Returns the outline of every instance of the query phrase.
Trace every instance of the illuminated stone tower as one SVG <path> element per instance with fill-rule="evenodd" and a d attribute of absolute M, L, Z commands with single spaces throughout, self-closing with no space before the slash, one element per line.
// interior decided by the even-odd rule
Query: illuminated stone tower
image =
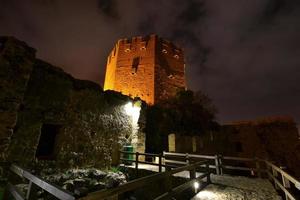
<path fill-rule="evenodd" d="M 132 97 L 139 97 L 149 104 L 153 104 L 172 96 L 174 96 L 178 88 L 186 88 L 185 77 L 185 67 L 183 50 L 172 43 L 155 35 L 151 35 L 146 37 L 134 37 L 130 40 L 124 39 L 119 40 L 108 57 L 106 71 L 104 86 L 104 90 L 115 90 Z"/>

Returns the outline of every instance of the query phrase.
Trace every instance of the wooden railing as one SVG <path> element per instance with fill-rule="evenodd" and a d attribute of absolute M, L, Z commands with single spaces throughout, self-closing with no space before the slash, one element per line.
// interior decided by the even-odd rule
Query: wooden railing
<path fill-rule="evenodd" d="M 161 154 L 143 153 L 136 152 L 120 151 L 121 156 L 119 160 L 125 163 L 131 163 L 131 162 L 135 163 L 136 172 L 138 175 L 138 170 L 139 164 L 147 164 L 155 166 L 159 167 L 158 168 L 158 172 L 162 172 L 162 168 L 167 166 L 163 163 L 164 156 Z M 126 158 L 126 155 L 130 155 L 134 156 L 134 159 L 130 159 Z M 154 159 L 158 158 L 158 163 L 151 161 L 146 161 L 148 159 L 156 160 Z M 145 161 L 142 161 L 140 160 L 141 156 L 143 156 Z M 171 166 L 172 165 L 168 166 L 171 167 Z"/>
<path fill-rule="evenodd" d="M 283 191 L 285 196 L 285 199 L 288 200 L 295 200 L 299 199 L 299 195 L 298 198 L 294 195 L 293 196 L 293 192 L 291 190 L 293 186 L 296 190 L 300 191 L 300 182 L 280 168 L 276 166 L 272 163 L 268 161 L 263 161 L 266 163 L 267 169 L 267 173 L 270 180 L 270 181 L 274 183 L 275 187 L 277 190 L 279 189 Z"/>
<path fill-rule="evenodd" d="M 172 164 L 183 165 L 190 163 L 196 160 L 203 159 L 209 160 L 210 162 L 209 168 L 215 170 L 215 174 L 220 175 L 222 175 L 224 170 L 228 170 L 237 171 L 235 170 L 244 171 L 248 171 L 251 173 L 256 172 L 257 177 L 261 177 L 261 173 L 265 172 L 265 170 L 261 168 L 262 160 L 255 158 L 248 158 L 234 157 L 218 155 L 210 156 L 212 155 L 204 155 L 190 154 L 178 153 L 168 152 L 164 152 L 163 155 L 165 164 L 172 163 Z M 225 164 L 225 161 L 236 161 L 244 163 L 249 163 L 249 166 L 253 166 L 255 167 L 240 166 Z"/>
<path fill-rule="evenodd" d="M 286 200 L 299 200 L 293 192 L 293 190 L 300 192 L 300 182 L 282 169 L 270 162 L 265 160 L 254 158 L 249 158 L 233 157 L 217 155 L 213 156 L 165 152 L 161 154 L 137 153 L 121 151 L 122 154 L 135 155 L 135 159 L 130 159 L 121 157 L 120 161 L 135 162 L 136 171 L 138 172 L 139 164 L 148 164 L 159 167 L 158 168 L 159 173 L 145 177 L 139 178 L 124 184 L 116 188 L 98 191 L 99 192 L 90 193 L 86 196 L 78 199 L 83 200 L 91 200 L 111 197 L 116 196 L 125 192 L 134 190 L 150 184 L 156 181 L 164 180 L 167 186 L 167 191 L 155 199 L 167 199 L 192 186 L 196 180 L 203 182 L 206 177 L 206 181 L 202 186 L 202 187 L 206 185 L 210 182 L 210 172 L 214 172 L 219 175 L 223 174 L 225 170 L 237 171 L 245 171 L 256 172 L 257 177 L 264 177 L 266 174 L 277 190 L 281 190 L 284 194 Z M 38 188 L 42 189 L 61 200 L 74 200 L 76 199 L 73 194 L 32 174 L 28 171 L 14 164 L 10 165 L 6 164 L 6 168 L 10 168 L 10 171 L 24 179 L 29 180 L 29 188 L 25 196 L 19 191 L 17 187 L 10 183 L 8 183 L 8 190 L 13 197 L 17 200 L 25 200 L 35 199 Z M 170 176 L 183 171 L 189 171 L 190 179 L 188 182 L 176 187 L 173 187 Z M 158 157 L 158 163 L 138 160 L 141 156 L 150 157 Z M 236 166 L 225 164 L 228 161 L 235 161 L 242 162 L 247 164 L 243 166 Z M 196 178 L 196 170 L 202 169 L 203 174 Z M 166 171 L 162 172 L 164 167 Z M 3 173 L 3 167 L 1 171 Z"/>
<path fill-rule="evenodd" d="M 80 198 L 80 200 L 92 200 L 105 199 L 114 196 L 119 195 L 125 192 L 134 190 L 161 180 L 165 181 L 167 191 L 163 194 L 156 198 L 156 200 L 165 199 L 171 199 L 172 196 L 176 196 L 180 192 L 192 187 L 195 182 L 201 180 L 202 184 L 202 187 L 206 186 L 210 181 L 210 174 L 208 171 L 208 161 L 201 161 L 196 163 L 181 167 L 173 169 L 163 172 L 140 178 L 134 180 L 124 184 L 112 189 L 102 190 L 98 192 L 90 193 L 85 197 Z M 187 182 L 179 186 L 173 187 L 171 176 L 182 171 L 189 171 L 190 175 L 190 180 Z M 200 176 L 196 177 L 196 172 L 198 167 L 203 166 L 201 165 L 206 165 L 207 169 L 207 172 L 200 175 Z M 140 162 L 144 163 L 145 162 L 139 161 Z"/>
<path fill-rule="evenodd" d="M 208 168 L 213 170 L 217 175 L 223 175 L 225 169 L 230 175 L 230 171 L 248 171 L 252 176 L 263 177 L 267 176 L 274 185 L 277 190 L 281 190 L 284 194 L 286 200 L 295 200 L 298 198 L 293 194 L 292 189 L 300 191 L 300 182 L 283 170 L 272 163 L 268 161 L 262 159 L 254 158 L 246 158 L 229 156 L 215 155 L 214 156 L 208 155 L 187 154 L 182 153 L 164 152 L 161 154 L 135 153 L 122 151 L 121 153 L 126 154 L 135 155 L 135 159 L 132 160 L 124 158 L 120 160 L 127 161 L 131 161 L 135 163 L 135 167 L 138 172 L 139 163 L 154 165 L 159 167 L 159 170 L 161 173 L 162 167 L 169 168 L 174 168 L 180 166 L 184 166 L 203 159 L 207 161 Z M 139 155 L 158 157 L 159 159 L 159 163 L 147 162 L 139 161 Z M 244 164 L 244 166 L 238 166 L 231 164 L 225 164 L 229 161 L 238 162 Z M 203 165 L 198 166 L 203 168 Z"/>
<path fill-rule="evenodd" d="M 224 173 L 224 170 L 243 171 L 249 171 L 253 175 L 260 177 L 265 177 L 262 175 L 266 175 L 269 177 L 270 181 L 274 183 L 275 189 L 280 190 L 284 193 L 286 200 L 296 200 L 300 198 L 293 194 L 291 189 L 298 190 L 298 194 L 300 191 L 300 181 L 299 181 L 290 175 L 282 169 L 278 167 L 272 163 L 266 160 L 255 158 L 248 158 L 225 156 L 220 155 L 210 156 L 206 155 L 186 154 L 180 153 L 164 152 L 164 159 L 165 157 L 164 163 L 182 164 L 190 162 L 193 159 L 203 159 L 210 160 L 213 164 L 208 167 L 214 169 L 216 174 L 221 175 Z M 225 162 L 229 160 L 232 161 L 236 161 L 246 163 L 246 165 L 242 167 L 240 166 L 226 165 Z M 185 162 L 174 160 L 172 160 L 172 157 L 176 159 L 186 160 Z M 247 167 L 252 166 L 254 167 Z"/>
<path fill-rule="evenodd" d="M 39 177 L 34 175 L 28 171 L 14 164 L 13 163 L 10 167 L 10 171 L 24 179 L 25 179 L 29 181 L 29 185 L 26 195 L 22 194 L 16 186 L 9 182 L 7 185 L 7 188 L 10 194 L 17 200 L 26 200 L 37 199 L 37 197 L 36 197 L 38 189 L 42 189 L 61 200 L 74 200 L 76 199 L 72 193 L 57 186 L 53 184 L 51 184 Z"/>

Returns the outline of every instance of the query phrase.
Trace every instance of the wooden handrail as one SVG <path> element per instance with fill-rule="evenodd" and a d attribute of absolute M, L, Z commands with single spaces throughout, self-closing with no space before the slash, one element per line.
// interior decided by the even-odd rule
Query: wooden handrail
<path fill-rule="evenodd" d="M 300 181 L 297 180 L 286 172 L 269 161 L 264 160 L 265 164 L 266 163 L 268 171 L 267 172 L 268 175 L 270 179 L 274 182 L 275 188 L 279 188 L 284 192 L 286 200 L 296 200 L 296 197 L 290 192 L 289 188 L 291 187 L 289 183 L 293 183 L 296 189 L 298 189 L 300 192 Z M 281 180 L 277 179 L 278 173 L 281 175 Z"/>
<path fill-rule="evenodd" d="M 75 200 L 75 198 L 72 193 L 57 186 L 53 184 L 51 184 L 39 177 L 32 174 L 28 171 L 14 164 L 12 164 L 10 168 L 10 170 L 22 178 L 27 178 L 25 179 L 29 180 L 29 185 L 33 184 L 38 187 L 44 190 L 61 200 Z M 8 185 L 10 193 L 18 200 L 22 200 L 27 199 L 27 198 L 23 197 L 20 192 L 16 189 L 16 187 L 9 183 Z M 29 189 L 26 195 L 28 197 L 30 196 L 30 191 Z"/>
<path fill-rule="evenodd" d="M 272 163 L 266 160 L 255 158 L 236 157 L 230 156 L 225 156 L 217 155 L 213 156 L 201 155 L 188 154 L 189 158 L 205 158 L 209 160 L 215 160 L 215 165 L 210 166 L 210 168 L 215 167 L 216 171 L 216 174 L 222 174 L 223 169 L 237 170 L 248 171 L 253 171 L 257 173 L 258 177 L 261 177 L 261 173 L 266 173 L 274 183 L 276 189 L 280 189 L 284 192 L 287 200 L 292 200 L 296 199 L 291 193 L 289 189 L 291 183 L 294 184 L 296 189 L 300 190 L 300 182 L 283 170 Z M 253 162 L 253 167 L 247 167 L 227 165 L 223 164 L 223 160 L 228 160 L 248 162 Z M 177 157 L 183 159 L 187 154 L 180 153 L 164 152 L 164 155 L 170 159 L 173 157 L 175 158 Z M 260 163 L 265 163 L 268 169 L 262 169 Z M 281 176 L 281 180 L 275 178 L 279 175 Z M 180 161 L 174 161 L 178 163 L 182 161 Z"/>
<path fill-rule="evenodd" d="M 90 193 L 85 197 L 80 198 L 80 200 L 95 200 L 110 197 L 114 195 L 116 195 L 139 188 L 161 179 L 170 179 L 171 176 L 182 171 L 187 171 L 192 170 L 201 165 L 208 163 L 207 161 L 202 161 L 189 165 L 173 169 L 169 171 L 166 171 L 161 173 L 155 174 L 145 177 L 139 178 L 121 185 L 116 188 L 103 190 L 97 192 L 91 193 Z M 205 177 L 209 176 L 209 175 L 208 171 L 203 177 L 201 176 L 202 178 Z M 208 178 L 209 181 L 209 177 Z"/>

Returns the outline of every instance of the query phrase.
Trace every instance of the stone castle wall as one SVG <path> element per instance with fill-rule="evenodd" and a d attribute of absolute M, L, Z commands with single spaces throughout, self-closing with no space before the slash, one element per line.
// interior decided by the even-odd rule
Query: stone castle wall
<path fill-rule="evenodd" d="M 297 128 L 293 120 L 285 117 L 275 117 L 250 121 L 239 122 L 223 125 L 219 131 L 201 134 L 192 137 L 190 136 L 174 135 L 173 137 L 169 137 L 169 143 L 172 151 L 186 153 L 186 152 L 210 155 L 220 154 L 228 156 L 246 157 L 253 158 L 255 157 L 267 159 L 276 163 L 277 165 L 286 167 L 295 176 L 300 177 L 299 166 L 300 168 L 300 141 Z M 197 151 L 192 151 L 192 147 Z M 195 140 L 195 144 L 193 144 L 193 139 Z"/>
<path fill-rule="evenodd" d="M 18 119 L 18 110 L 22 107 L 22 103 L 27 86 L 34 63 L 35 54 L 35 50 L 29 47 L 22 42 L 14 40 L 14 38 L 10 37 L 0 37 L 0 105 L 0 160 L 6 160 L 8 155 L 7 151 Z"/>
<path fill-rule="evenodd" d="M 134 37 L 130 40 L 126 39 L 119 40 L 110 54 L 107 61 L 106 75 L 105 77 L 104 90 L 112 90 L 119 91 L 126 95 L 133 97 L 139 97 L 147 103 L 152 104 L 159 101 L 174 95 L 178 88 L 185 88 L 184 67 L 184 58 L 183 51 L 179 48 L 176 47 L 171 43 L 158 37 L 155 35 L 144 37 Z"/>
<path fill-rule="evenodd" d="M 125 141 L 125 136 L 132 133 L 131 119 L 124 111 L 124 105 L 131 99 L 119 93 L 108 91 L 104 92 L 100 86 L 92 82 L 75 79 L 61 69 L 35 58 L 35 51 L 23 43 L 13 38 L 0 38 L 1 47 L 0 54 L 0 79 L 1 83 L 0 102 L 1 108 L 0 119 L 0 161 L 14 161 L 25 167 L 39 166 L 44 165 L 61 168 L 82 166 L 108 167 L 112 164 L 117 163 L 119 158 L 116 154 Z M 53 151 L 49 154 L 39 154 L 42 139 L 45 129 L 50 139 L 54 139 Z"/>

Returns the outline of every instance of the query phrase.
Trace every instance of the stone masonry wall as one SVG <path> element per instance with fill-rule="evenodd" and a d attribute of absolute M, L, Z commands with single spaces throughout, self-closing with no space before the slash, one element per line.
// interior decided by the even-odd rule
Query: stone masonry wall
<path fill-rule="evenodd" d="M 1 84 L 0 103 L 2 111 L 0 117 L 4 119 L 0 121 L 1 155 L 1 160 L 14 161 L 25 167 L 42 166 L 49 165 L 60 168 L 92 166 L 99 167 L 109 167 L 110 165 L 118 162 L 118 156 L 115 155 L 123 144 L 125 140 L 125 136 L 132 132 L 132 128 L 130 118 L 125 114 L 123 106 L 131 99 L 119 93 L 110 91 L 104 92 L 100 86 L 92 82 L 79 80 L 75 79 L 59 68 L 34 58 L 35 51 L 23 43 L 11 38 L 0 38 L 1 44 L 4 43 L 0 49 L 0 78 Z M 49 125 L 57 128 L 57 132 L 53 136 L 51 131 L 49 137 L 54 137 L 55 141 L 52 154 L 46 157 L 38 157 L 37 154 L 42 138 L 42 130 Z M 9 42 L 3 43 L 8 40 Z"/>
<path fill-rule="evenodd" d="M 183 51 L 170 42 L 162 39 L 155 35 L 151 35 L 146 37 L 134 37 L 130 40 L 126 39 L 120 39 L 108 57 L 104 87 L 104 90 L 113 90 L 121 92 L 132 97 L 139 97 L 149 104 L 153 104 L 172 96 L 175 95 L 178 88 L 185 88 L 186 86 L 185 82 L 184 59 Z"/>
<path fill-rule="evenodd" d="M 18 115 L 17 116 L 18 111 L 22 105 L 23 98 L 34 62 L 35 56 L 35 50 L 29 47 L 22 42 L 18 41 L 11 37 L 0 37 L 0 105 L 0 161 L 5 161 L 7 158 L 7 152 L 16 123 L 17 123 Z"/>

